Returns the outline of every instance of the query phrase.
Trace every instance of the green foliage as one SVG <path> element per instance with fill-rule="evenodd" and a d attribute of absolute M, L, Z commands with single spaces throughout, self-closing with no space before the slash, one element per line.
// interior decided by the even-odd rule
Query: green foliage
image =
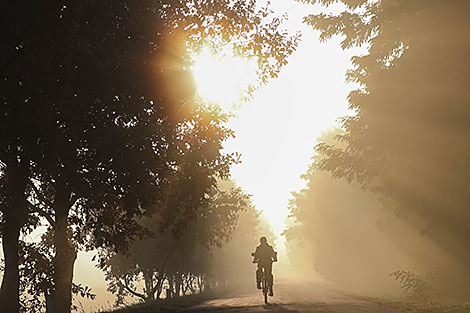
<path fill-rule="evenodd" d="M 357 182 L 364 188 L 378 193 L 385 203 L 393 203 L 393 209 L 415 226 L 417 232 L 433 240 L 460 265 L 456 266 L 448 264 L 442 269 L 455 278 L 454 291 L 458 294 L 468 280 L 470 252 L 466 243 L 470 235 L 468 207 L 470 140 L 469 118 L 470 38 L 467 31 L 470 27 L 466 12 L 470 11 L 469 2 L 460 0 L 443 1 L 337 1 L 346 5 L 345 10 L 339 15 L 310 15 L 304 20 L 321 33 L 321 38 L 325 40 L 337 35 L 342 36 L 342 48 L 360 45 L 367 47 L 369 53 L 352 58 L 353 68 L 347 74 L 347 80 L 360 84 L 360 88 L 349 94 L 349 107 L 356 113 L 341 120 L 346 133 L 338 137 L 344 146 L 317 144 L 317 151 L 326 156 L 316 164 L 316 168 L 328 171 L 335 177 Z M 311 1 L 328 5 L 333 1 Z"/>
<path fill-rule="evenodd" d="M 54 251 L 52 239 L 52 232 L 49 230 L 42 235 L 41 241 L 37 242 L 30 242 L 20 241 L 20 262 L 19 266 L 20 276 L 20 312 L 29 313 L 40 312 L 45 309 L 45 296 L 53 294 L 55 285 L 53 271 L 54 271 L 53 260 Z M 71 293 L 74 298 L 79 297 L 83 298 L 94 299 L 95 297 L 90 287 L 72 283 Z M 74 304 L 71 309 L 78 309 Z"/>
<path fill-rule="evenodd" d="M 412 313 L 470 313 L 470 304 L 467 303 L 448 301 L 402 301 L 378 300 L 373 301 L 377 302 L 388 307 L 398 310 L 401 312 Z"/>
<path fill-rule="evenodd" d="M 45 294 L 50 294 L 53 286 L 53 275 L 51 251 L 49 247 L 41 243 L 28 243 L 21 241 L 20 258 L 21 262 L 19 266 L 20 274 L 20 292 L 21 296 L 20 301 L 21 305 L 20 310 L 22 312 L 40 312 L 41 309 L 45 308 L 45 304 L 43 301 Z"/>
<path fill-rule="evenodd" d="M 137 297 L 145 301 L 151 301 L 160 297 L 162 293 L 166 289 L 166 296 L 179 296 L 180 294 L 193 293 L 197 290 L 202 291 L 219 281 L 223 277 L 217 277 L 219 273 L 211 271 L 213 254 L 217 255 L 217 249 L 230 239 L 235 230 L 241 213 L 250 209 L 251 204 L 247 195 L 238 188 L 232 188 L 228 190 L 214 190 L 208 197 L 206 202 L 200 207 L 197 218 L 189 224 L 189 228 L 182 232 L 176 237 L 170 233 L 155 233 L 149 238 L 133 242 L 127 254 L 117 253 L 111 250 L 103 250 L 100 254 L 100 263 L 99 267 L 105 271 L 109 291 L 117 295 L 116 304 L 122 305 L 126 296 Z M 158 216 L 142 219 L 141 223 L 148 228 L 158 223 Z"/>
<path fill-rule="evenodd" d="M 435 275 L 431 273 L 421 274 L 417 274 L 411 271 L 399 270 L 389 274 L 393 279 L 400 282 L 402 288 L 409 292 L 413 298 L 422 300 L 429 299 L 433 299 L 437 295 L 437 291 L 434 285 L 433 279 Z"/>

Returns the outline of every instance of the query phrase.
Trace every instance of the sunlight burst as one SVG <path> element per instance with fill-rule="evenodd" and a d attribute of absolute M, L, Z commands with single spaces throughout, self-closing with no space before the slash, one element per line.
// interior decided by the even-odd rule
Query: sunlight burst
<path fill-rule="evenodd" d="M 193 74 L 196 84 L 198 93 L 204 100 L 215 103 L 228 110 L 243 99 L 243 95 L 247 92 L 249 85 L 256 81 L 256 62 L 233 55 L 233 53 L 227 53 L 222 56 L 214 55 L 210 50 L 206 48 L 201 53 L 196 56 L 192 69 Z"/>

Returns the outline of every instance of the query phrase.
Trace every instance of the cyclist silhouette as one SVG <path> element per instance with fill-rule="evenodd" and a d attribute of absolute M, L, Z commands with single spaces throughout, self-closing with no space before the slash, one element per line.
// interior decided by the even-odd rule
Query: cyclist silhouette
<path fill-rule="evenodd" d="M 277 252 L 274 251 L 273 247 L 268 244 L 266 237 L 260 237 L 260 245 L 256 249 L 256 250 L 252 255 L 254 258 L 253 263 L 257 263 L 256 280 L 258 289 L 261 289 L 261 285 L 262 273 L 263 267 L 266 274 L 267 284 L 270 290 L 269 295 L 273 297 L 273 282 L 272 267 L 272 263 L 277 261 Z"/>

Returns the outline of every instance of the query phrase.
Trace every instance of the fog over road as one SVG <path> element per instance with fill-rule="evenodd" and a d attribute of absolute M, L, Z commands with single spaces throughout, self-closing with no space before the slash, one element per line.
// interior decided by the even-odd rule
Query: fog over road
<path fill-rule="evenodd" d="M 197 313 L 208 312 L 214 313 L 219 312 L 283 312 L 288 313 L 307 312 L 338 313 L 399 313 L 401 312 L 385 306 L 356 298 L 331 289 L 323 285 L 312 283 L 295 283 L 286 281 L 276 285 L 274 290 L 275 296 L 269 298 L 269 304 L 265 305 L 260 291 L 254 289 L 236 294 L 232 293 L 223 298 L 208 301 L 190 308 L 185 312 Z"/>

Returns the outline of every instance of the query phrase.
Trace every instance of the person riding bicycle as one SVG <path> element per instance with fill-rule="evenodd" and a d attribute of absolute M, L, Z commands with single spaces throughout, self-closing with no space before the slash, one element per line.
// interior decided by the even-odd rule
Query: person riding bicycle
<path fill-rule="evenodd" d="M 260 245 L 256 249 L 256 250 L 252 255 L 254 258 L 253 263 L 258 263 L 256 274 L 257 289 L 261 289 L 262 270 L 264 269 L 268 286 L 270 290 L 269 295 L 273 297 L 273 282 L 272 267 L 272 263 L 277 261 L 277 252 L 274 251 L 273 247 L 268 244 L 265 236 L 260 238 Z"/>

